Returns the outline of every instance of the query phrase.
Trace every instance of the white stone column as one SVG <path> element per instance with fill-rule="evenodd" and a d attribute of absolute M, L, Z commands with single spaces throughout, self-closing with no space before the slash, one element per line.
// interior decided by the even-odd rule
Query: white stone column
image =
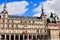
<path fill-rule="evenodd" d="M 36 40 L 37 40 L 37 33 L 36 35 Z"/>
<path fill-rule="evenodd" d="M 19 35 L 19 40 L 20 40 L 20 33 Z"/>
<path fill-rule="evenodd" d="M 5 40 L 6 40 L 6 33 L 5 35 Z"/>
<path fill-rule="evenodd" d="M 14 40 L 15 40 L 15 36 L 16 36 L 14 33 Z"/>
<path fill-rule="evenodd" d="M 28 33 L 27 38 L 29 40 L 29 35 Z"/>
<path fill-rule="evenodd" d="M 23 40 L 25 40 L 24 37 L 25 35 L 23 33 Z"/>
<path fill-rule="evenodd" d="M 9 36 L 9 40 L 11 40 L 11 33 Z"/>
<path fill-rule="evenodd" d="M 32 38 L 33 40 L 33 36 L 32 34 Z"/>
<path fill-rule="evenodd" d="M 1 40 L 1 39 L 2 38 L 0 34 L 0 39 Z"/>

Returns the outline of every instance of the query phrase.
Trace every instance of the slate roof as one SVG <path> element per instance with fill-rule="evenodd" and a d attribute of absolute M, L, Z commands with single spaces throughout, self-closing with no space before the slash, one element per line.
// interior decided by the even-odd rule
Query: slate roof
<path fill-rule="evenodd" d="M 8 15 L 8 18 L 15 18 L 26 19 L 24 18 L 28 19 L 35 20 L 40 20 L 41 18 L 40 17 L 36 17 L 24 16 L 20 16 Z"/>

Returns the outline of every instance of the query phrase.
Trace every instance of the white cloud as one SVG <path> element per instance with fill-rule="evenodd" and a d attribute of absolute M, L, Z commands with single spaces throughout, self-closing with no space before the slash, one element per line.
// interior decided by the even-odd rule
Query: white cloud
<path fill-rule="evenodd" d="M 36 2 L 33 6 L 35 6 L 33 7 L 37 6 Z"/>
<path fill-rule="evenodd" d="M 40 13 L 33 15 L 34 16 L 40 17 Z"/>
<path fill-rule="evenodd" d="M 53 12 L 60 16 L 60 0 L 48 0 L 43 3 L 44 9 L 45 14 L 49 16 L 51 12 Z M 41 15 L 41 4 L 39 4 L 39 6 L 32 11 L 34 12 L 38 12 L 33 16 L 37 15 L 38 17 L 39 12 Z"/>
<path fill-rule="evenodd" d="M 6 10 L 7 10 L 9 15 L 17 15 L 15 14 L 20 15 L 24 13 L 28 10 L 27 5 L 28 7 L 29 3 L 25 1 L 20 1 L 22 2 L 10 2 L 6 4 L 7 6 Z M 0 13 L 3 9 L 3 4 L 1 4 L 0 7 Z"/>

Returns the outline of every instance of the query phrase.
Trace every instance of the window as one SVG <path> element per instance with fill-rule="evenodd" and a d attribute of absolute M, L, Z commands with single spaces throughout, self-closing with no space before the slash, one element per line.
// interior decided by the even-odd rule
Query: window
<path fill-rule="evenodd" d="M 4 25 L 7 29 L 8 25 L 7 24 Z"/>
<path fill-rule="evenodd" d="M 31 23 L 33 22 L 31 21 L 30 21 Z"/>
<path fill-rule="evenodd" d="M 39 30 L 37 29 L 38 34 L 39 32 Z"/>
<path fill-rule="evenodd" d="M 8 30 L 5 31 L 8 33 Z"/>
<path fill-rule="evenodd" d="M 18 23 L 20 23 L 20 20 L 18 20 Z"/>
<path fill-rule="evenodd" d="M 5 27 L 4 26 L 4 24 L 1 24 L 1 28 Z"/>
<path fill-rule="evenodd" d="M 9 28 L 12 28 L 12 24 L 9 24 Z"/>
<path fill-rule="evenodd" d="M 22 19 L 21 22 L 19 23 L 22 23 Z"/>
<path fill-rule="evenodd" d="M 34 20 L 33 23 L 35 22 Z"/>
<path fill-rule="evenodd" d="M 7 22 L 6 18 L 5 20 L 5 24 Z"/>
<path fill-rule="evenodd" d="M 16 28 L 18 28 L 18 24 L 16 24 Z"/>
<path fill-rule="evenodd" d="M 8 22 L 9 24 L 9 20 L 8 18 Z"/>
<path fill-rule="evenodd" d="M 15 19 L 14 22 L 15 23 L 19 23 L 19 21 Z"/>
<path fill-rule="evenodd" d="M 18 23 L 18 28 L 20 28 L 20 25 Z"/>
<path fill-rule="evenodd" d="M 30 24 L 30 19 L 29 22 Z"/>
<path fill-rule="evenodd" d="M 18 32 L 16 29 L 16 34 Z"/>
<path fill-rule="evenodd" d="M 13 27 L 16 28 L 16 24 L 15 23 Z"/>
<path fill-rule="evenodd" d="M 9 20 L 9 23 L 12 23 L 12 20 Z"/>
<path fill-rule="evenodd" d="M 12 28 L 14 28 L 14 25 L 12 23 Z"/>
<path fill-rule="evenodd" d="M 2 34 L 4 31 L 5 30 L 2 30 Z"/>
<path fill-rule="evenodd" d="M 3 14 L 4 20 L 5 18 L 5 16 L 7 15 Z"/>
<path fill-rule="evenodd" d="M 27 28 L 27 21 L 24 21 L 23 23 L 25 28 L 26 26 Z"/>
<path fill-rule="evenodd" d="M 8 23 L 8 27 L 9 29 L 9 25 Z"/>
<path fill-rule="evenodd" d="M 5 22 L 5 20 L 2 21 Z"/>

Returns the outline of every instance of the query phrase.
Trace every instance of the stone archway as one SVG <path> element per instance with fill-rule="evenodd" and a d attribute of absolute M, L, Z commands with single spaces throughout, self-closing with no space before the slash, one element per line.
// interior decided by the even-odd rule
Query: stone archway
<path fill-rule="evenodd" d="M 11 40 L 14 40 L 14 35 L 11 35 Z"/>
<path fill-rule="evenodd" d="M 33 40 L 36 40 L 36 35 L 33 35 Z"/>
<path fill-rule="evenodd" d="M 5 35 L 1 35 L 1 40 L 5 40 Z"/>
<path fill-rule="evenodd" d="M 6 35 L 6 40 L 9 40 L 9 35 Z"/>
<path fill-rule="evenodd" d="M 33 36 L 29 35 L 29 39 L 33 38 L 31 37 Z"/>
<path fill-rule="evenodd" d="M 23 40 L 23 35 L 21 33 L 20 38 L 20 40 Z"/>
<path fill-rule="evenodd" d="M 17 40 L 19 40 L 18 35 L 16 35 L 15 38 Z"/>
<path fill-rule="evenodd" d="M 27 39 L 27 35 L 25 35 L 24 38 L 26 40 Z"/>
<path fill-rule="evenodd" d="M 40 40 L 40 35 L 37 35 L 37 40 L 39 39 Z"/>

